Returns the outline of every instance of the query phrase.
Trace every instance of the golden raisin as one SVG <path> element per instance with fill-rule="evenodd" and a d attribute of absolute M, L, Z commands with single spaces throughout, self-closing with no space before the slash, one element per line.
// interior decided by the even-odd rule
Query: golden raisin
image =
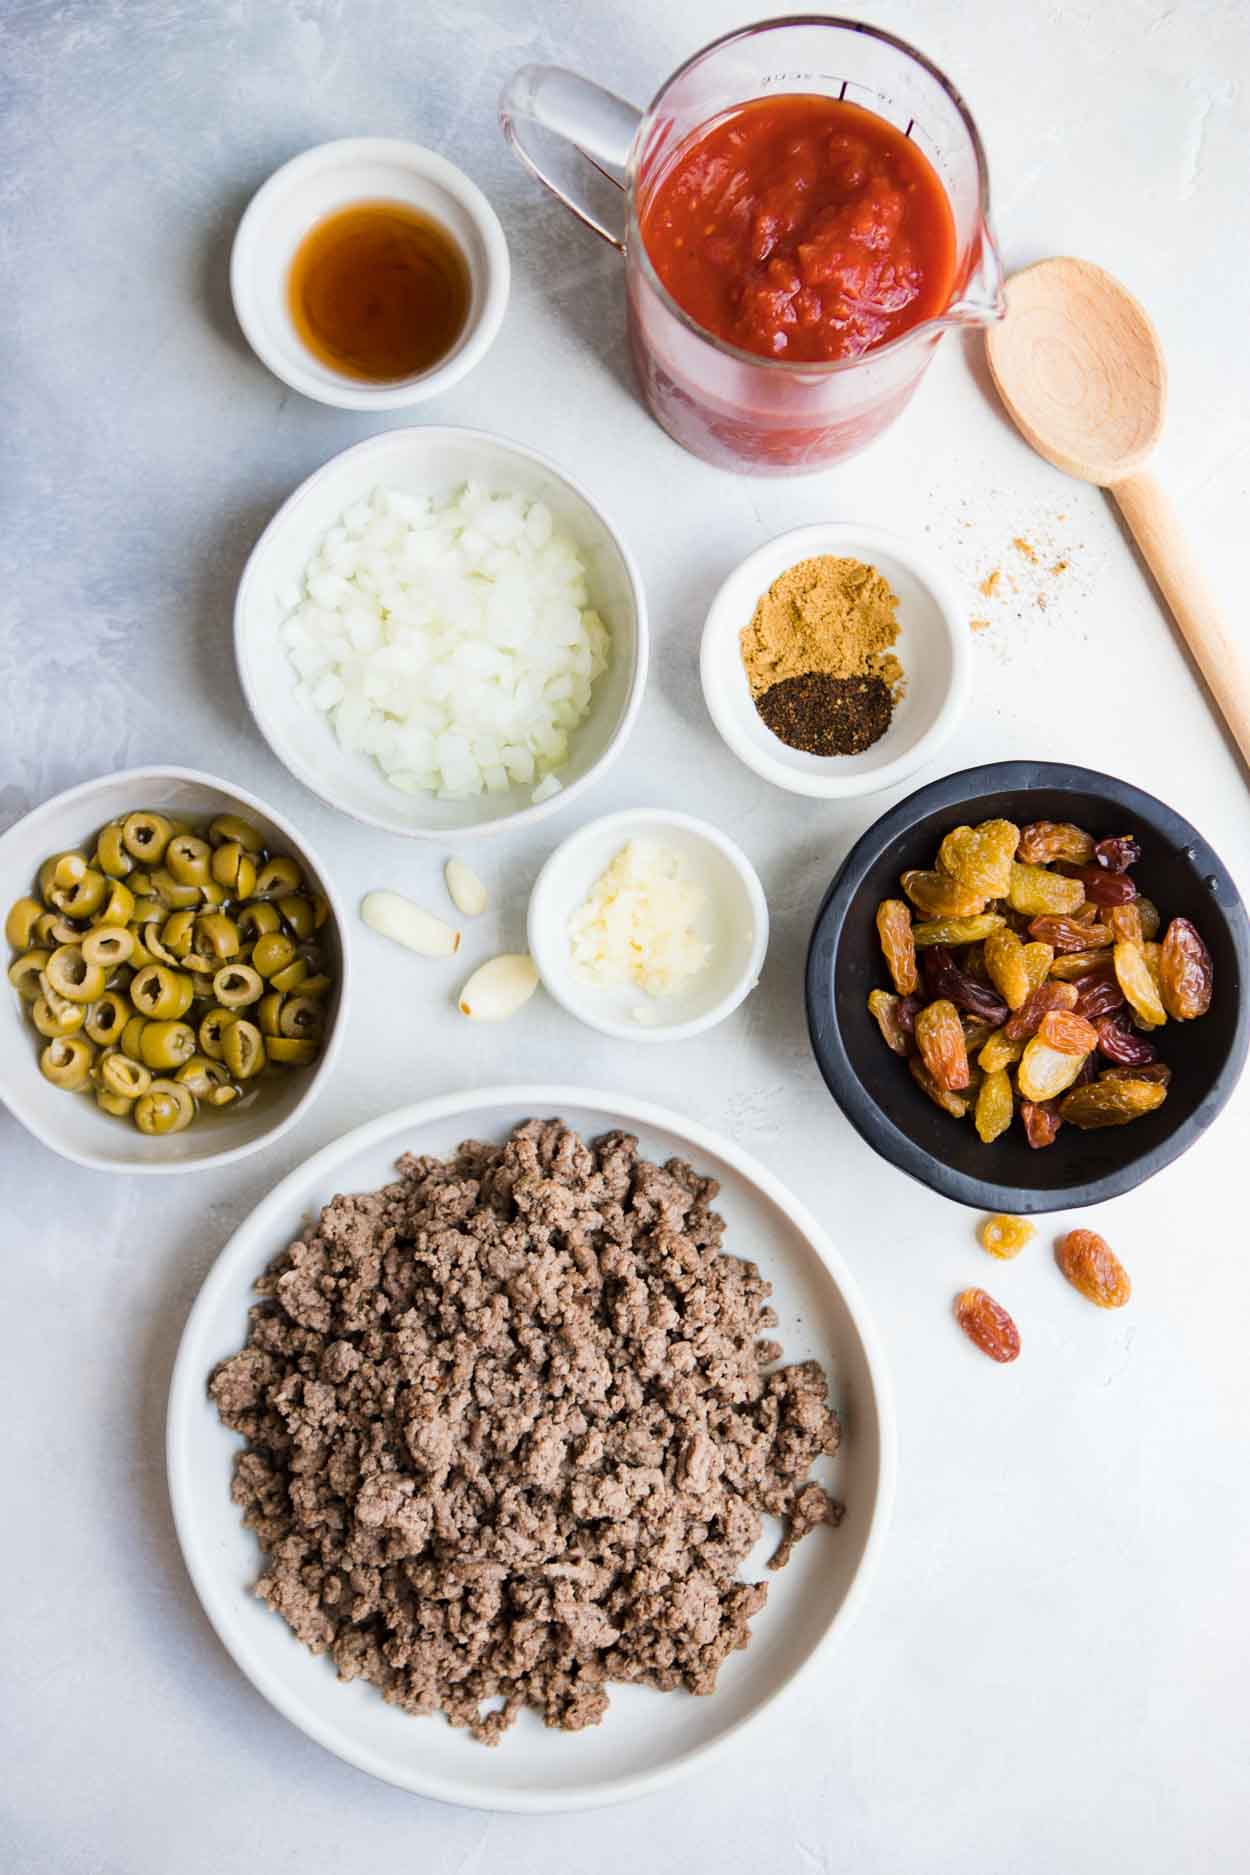
<path fill-rule="evenodd" d="M 1041 821 L 1026 825 L 1021 831 L 1016 857 L 1023 863 L 1044 865 L 1056 859 L 1084 865 L 1094 858 L 1095 844 L 1091 835 L 1072 824 Z"/>
<path fill-rule="evenodd" d="M 1115 945 L 1113 954 L 1116 978 L 1127 1000 L 1141 1020 L 1149 1027 L 1156 1027 L 1166 1022 L 1167 1014 L 1161 999 L 1145 946 L 1119 941 Z"/>
<path fill-rule="evenodd" d="M 1019 829 L 1006 819 L 993 819 L 974 827 L 962 825 L 949 832 L 941 842 L 936 866 L 985 898 L 1004 896 L 1009 889 L 1011 864 L 1019 839 Z"/>
<path fill-rule="evenodd" d="M 965 1118 L 969 1103 L 965 1095 L 952 1092 L 942 1087 L 934 1078 L 919 1055 L 913 1055 L 908 1058 L 908 1066 L 913 1078 L 925 1094 L 947 1113 L 958 1119 Z"/>
<path fill-rule="evenodd" d="M 907 896 L 926 918 L 956 918 L 973 917 L 983 911 L 987 894 L 941 872 L 914 869 L 902 872 L 901 883 Z"/>
<path fill-rule="evenodd" d="M 1026 1042 L 1025 1038 L 1007 1039 L 1004 1029 L 998 1029 L 988 1038 L 978 1054 L 978 1064 L 985 1073 L 990 1074 L 1007 1067 L 1018 1060 L 1023 1053 Z"/>
<path fill-rule="evenodd" d="M 1001 914 L 985 913 L 977 916 L 939 918 L 920 922 L 912 926 L 913 941 L 917 948 L 940 944 L 955 947 L 980 942 L 1006 922 Z"/>
<path fill-rule="evenodd" d="M 896 990 L 900 996 L 910 995 L 918 989 L 918 976 L 910 908 L 900 900 L 887 898 L 877 906 L 876 923 L 883 954 Z"/>
<path fill-rule="evenodd" d="M 954 1309 L 957 1321 L 965 1334 L 977 1348 L 999 1364 L 1015 1361 L 1020 1352 L 1020 1336 L 1012 1317 L 980 1287 L 974 1287 L 961 1292 L 955 1302 Z"/>
<path fill-rule="evenodd" d="M 1178 1020 L 1189 1020 L 1202 1016 L 1209 1008 L 1213 991 L 1213 964 L 1205 943 L 1190 919 L 1177 917 L 1170 921 L 1160 949 L 1159 985 L 1162 1001 L 1168 1014 Z"/>
<path fill-rule="evenodd" d="M 1020 1008 L 1034 986 L 1024 954 L 1025 947 L 1018 935 L 1006 927 L 990 933 L 984 942 L 983 952 L 985 967 L 990 980 L 1012 1010 Z"/>
<path fill-rule="evenodd" d="M 989 1254 L 1001 1260 L 1013 1259 L 1035 1236 L 1035 1227 L 1026 1220 L 1005 1214 L 992 1214 L 983 1219 L 977 1228 L 978 1241 Z"/>
<path fill-rule="evenodd" d="M 1038 1034 L 1028 1042 L 1017 1069 L 1017 1084 L 1021 1097 L 1037 1104 L 1055 1098 L 1071 1086 L 1080 1073 L 1085 1059 L 1084 1055 L 1063 1052 L 1047 1044 Z"/>
<path fill-rule="evenodd" d="M 1004 1132 L 1011 1124 L 1014 1108 L 1014 1098 L 1010 1080 L 1004 1068 L 987 1074 L 977 1093 L 974 1111 L 974 1121 L 977 1133 L 983 1143 L 990 1143 Z"/>
<path fill-rule="evenodd" d="M 962 1025 L 955 1005 L 945 998 L 928 1005 L 917 1014 L 914 1027 L 915 1042 L 923 1062 L 938 1085 L 950 1092 L 957 1092 L 967 1087 L 970 1079 L 966 1044 Z"/>
<path fill-rule="evenodd" d="M 1099 1033 L 1093 1024 L 1072 1010 L 1052 1009 L 1044 1015 L 1038 1029 L 1038 1038 L 1050 1047 L 1062 1053 L 1086 1056 L 1098 1046 Z"/>
<path fill-rule="evenodd" d="M 1073 913 L 1082 903 L 1085 896 L 1084 887 L 1080 880 L 1071 879 L 1042 867 L 1013 862 L 1007 899 L 1013 910 L 1032 916 Z M 1043 932 L 1032 932 L 1034 936 L 1044 936 Z"/>
<path fill-rule="evenodd" d="M 897 1055 L 906 1056 L 910 1051 L 910 1039 L 909 1032 L 899 1017 L 901 998 L 876 988 L 868 995 L 867 1006 L 876 1021 L 887 1046 Z"/>
<path fill-rule="evenodd" d="M 1062 1119 L 1084 1130 L 1089 1130 L 1128 1123 L 1162 1105 L 1167 1095 L 1167 1084 L 1139 1075 L 1109 1073 L 1092 1082 L 1074 1088 L 1062 1098 L 1059 1109 Z"/>
<path fill-rule="evenodd" d="M 1055 1248 L 1056 1262 L 1068 1282 L 1090 1301 L 1102 1308 L 1118 1308 L 1127 1303 L 1131 1294 L 1131 1282 L 1123 1266 L 1102 1236 L 1089 1229 L 1074 1229 L 1058 1239 Z"/>

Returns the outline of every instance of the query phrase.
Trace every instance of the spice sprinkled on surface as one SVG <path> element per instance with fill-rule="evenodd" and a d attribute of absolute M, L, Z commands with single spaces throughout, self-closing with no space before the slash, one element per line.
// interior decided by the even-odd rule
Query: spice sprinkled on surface
<path fill-rule="evenodd" d="M 810 672 L 775 683 L 756 705 L 764 722 L 787 746 L 822 756 L 859 754 L 873 745 L 887 731 L 892 715 L 893 701 L 889 687 L 880 676 L 833 677 L 821 672 Z"/>

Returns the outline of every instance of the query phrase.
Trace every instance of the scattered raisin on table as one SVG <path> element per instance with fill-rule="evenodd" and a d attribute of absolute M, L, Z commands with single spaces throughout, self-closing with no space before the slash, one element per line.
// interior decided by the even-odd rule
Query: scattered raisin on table
<path fill-rule="evenodd" d="M 1056 1261 L 1067 1281 L 1085 1297 L 1101 1308 L 1117 1308 L 1125 1305 L 1131 1296 L 1131 1282 L 1123 1266 L 1103 1237 L 1092 1230 L 1077 1228 L 1060 1237 L 1055 1244 Z"/>
<path fill-rule="evenodd" d="M 1005 1214 L 993 1214 L 983 1218 L 977 1229 L 978 1242 L 989 1254 L 1001 1260 L 1013 1259 L 1035 1237 L 1035 1228 L 1028 1220 Z"/>
<path fill-rule="evenodd" d="M 980 1287 L 963 1290 L 956 1299 L 954 1307 L 956 1318 L 964 1333 L 973 1344 L 995 1362 L 1006 1363 L 1013 1361 L 1019 1356 L 1021 1345 L 1019 1332 L 1010 1314 Z"/>

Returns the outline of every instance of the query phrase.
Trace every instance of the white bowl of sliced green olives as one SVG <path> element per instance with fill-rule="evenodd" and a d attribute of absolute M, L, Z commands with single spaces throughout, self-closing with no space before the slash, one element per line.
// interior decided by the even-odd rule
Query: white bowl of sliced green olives
<path fill-rule="evenodd" d="M 82 784 L 44 803 L 0 837 L 0 889 L 4 900 L 7 980 L 0 995 L 0 1099 L 48 1147 L 92 1169 L 141 1173 L 168 1172 L 225 1164 L 275 1140 L 289 1128 L 327 1082 L 338 1050 L 347 985 L 346 922 L 324 869 L 283 818 L 253 796 L 208 774 L 177 768 L 138 768 Z"/>

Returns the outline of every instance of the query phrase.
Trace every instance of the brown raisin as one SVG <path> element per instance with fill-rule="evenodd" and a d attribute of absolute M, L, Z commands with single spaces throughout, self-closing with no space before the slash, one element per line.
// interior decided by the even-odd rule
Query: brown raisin
<path fill-rule="evenodd" d="M 954 947 L 980 942 L 1005 923 L 1001 914 L 984 913 L 980 915 L 961 918 L 943 918 L 915 923 L 912 928 L 913 941 L 918 949 L 935 944 L 944 944 Z"/>
<path fill-rule="evenodd" d="M 1020 1104 L 1020 1116 L 1029 1146 L 1034 1149 L 1042 1149 L 1052 1144 L 1062 1124 L 1062 1118 L 1058 1102 L 1036 1102 L 1022 1100 Z"/>
<path fill-rule="evenodd" d="M 1139 861 L 1141 849 L 1134 835 L 1126 835 L 1101 839 L 1095 843 L 1093 850 L 1094 857 L 1099 865 L 1113 872 L 1123 873 Z"/>
<path fill-rule="evenodd" d="M 913 936 L 911 912 L 906 904 L 896 899 L 886 899 L 877 906 L 876 923 L 883 954 L 896 991 L 902 997 L 917 991 L 919 981 Z"/>
<path fill-rule="evenodd" d="M 1074 985 L 1048 980 L 1033 991 L 1021 1009 L 1013 1013 L 1003 1027 L 1004 1038 L 1009 1041 L 1024 1040 L 1035 1034 L 1044 1015 L 1051 1009 L 1073 1009 L 1079 995 Z"/>
<path fill-rule="evenodd" d="M 1208 949 L 1193 923 L 1186 918 L 1178 917 L 1170 921 L 1161 946 L 1159 980 L 1161 999 L 1168 1014 L 1178 1020 L 1190 1020 L 1202 1016 L 1209 1009 L 1213 991 L 1213 965 Z"/>
<path fill-rule="evenodd" d="M 1137 1076 L 1102 1075 L 1097 1081 L 1071 1090 L 1060 1101 L 1060 1111 L 1064 1120 L 1084 1130 L 1089 1130 L 1127 1123 L 1161 1106 L 1167 1094 L 1166 1084 Z"/>
<path fill-rule="evenodd" d="M 992 1214 L 983 1219 L 977 1228 L 978 1241 L 989 1254 L 1001 1260 L 1013 1259 L 1035 1236 L 1035 1227 L 1024 1219 L 1005 1214 Z"/>
<path fill-rule="evenodd" d="M 1110 872 L 1096 865 L 1090 866 L 1062 864 L 1060 869 L 1065 876 L 1078 880 L 1083 884 L 1086 902 L 1102 907 L 1126 904 L 1137 897 L 1137 889 L 1133 880 L 1124 873 Z"/>
<path fill-rule="evenodd" d="M 1074 953 L 1112 943 L 1111 934 L 1100 924 L 1087 924 L 1072 916 L 1061 914 L 1043 914 L 1032 918 L 1029 927 L 1030 936 L 1049 945 L 1057 953 Z"/>
<path fill-rule="evenodd" d="M 1006 819 L 987 820 L 976 827 L 961 826 L 952 830 L 941 842 L 936 866 L 985 898 L 1003 896 L 1009 890 L 1011 865 L 1019 839 L 1019 829 Z"/>
<path fill-rule="evenodd" d="M 906 1056 L 910 1051 L 910 1039 L 896 1015 L 902 998 L 876 988 L 868 995 L 867 1006 L 876 1021 L 887 1046 L 899 1056 Z"/>
<path fill-rule="evenodd" d="M 1099 1019 L 1096 1025 L 1099 1052 L 1110 1061 L 1120 1066 L 1133 1067 L 1145 1066 L 1155 1060 L 1157 1052 L 1153 1044 L 1140 1034 L 1136 1034 L 1122 1015 L 1109 1014 Z"/>
<path fill-rule="evenodd" d="M 940 999 L 924 1007 L 916 1017 L 914 1031 L 916 1046 L 925 1065 L 939 1086 L 951 1092 L 958 1092 L 969 1085 L 969 1066 L 964 1035 L 958 1012 L 950 1000 Z"/>
<path fill-rule="evenodd" d="M 1055 1098 L 1072 1086 L 1083 1066 L 1085 1056 L 1058 1050 L 1043 1040 L 1039 1034 L 1028 1042 L 1017 1068 L 1017 1087 L 1022 1098 L 1038 1103 Z"/>
<path fill-rule="evenodd" d="M 987 894 L 941 872 L 912 869 L 901 874 L 901 884 L 907 896 L 926 918 L 962 918 L 975 916 L 983 911 Z"/>
<path fill-rule="evenodd" d="M 1074 1010 L 1052 1009 L 1043 1016 L 1037 1033 L 1041 1041 L 1061 1053 L 1087 1055 L 1097 1047 L 1099 1038 L 1099 1030 Z"/>
<path fill-rule="evenodd" d="M 1165 1087 L 1169 1086 L 1172 1076 L 1172 1069 L 1162 1061 L 1153 1061 L 1143 1065 L 1125 1066 L 1113 1066 L 1104 1069 L 1099 1078 L 1106 1081 L 1118 1078 L 1124 1078 L 1156 1081 Z"/>
<path fill-rule="evenodd" d="M 1099 1018 L 1123 1006 L 1124 996 L 1114 975 L 1112 966 L 1110 971 L 1101 970 L 1076 979 L 1078 994 L 1075 1012 L 1090 1022 L 1096 1023 Z"/>
<path fill-rule="evenodd" d="M 1010 1127 L 1013 1115 L 1014 1099 L 1011 1083 L 1005 1070 L 1001 1069 L 986 1075 L 977 1093 L 974 1111 L 974 1122 L 977 1133 L 983 1143 L 990 1143 Z"/>
<path fill-rule="evenodd" d="M 1089 1229 L 1075 1229 L 1058 1238 L 1055 1247 L 1056 1261 L 1067 1281 L 1085 1297 L 1100 1308 L 1117 1308 L 1125 1305 L 1131 1296 L 1131 1282 L 1122 1264 L 1101 1235 Z"/>
<path fill-rule="evenodd" d="M 908 1057 L 908 1066 L 913 1078 L 924 1093 L 948 1114 L 960 1119 L 966 1117 L 969 1102 L 965 1095 L 951 1092 L 938 1084 L 918 1054 Z"/>
<path fill-rule="evenodd" d="M 1141 1020 L 1149 1027 L 1161 1026 L 1167 1018 L 1146 947 L 1119 940 L 1114 947 L 1113 956 L 1117 979 L 1126 999 Z"/>
<path fill-rule="evenodd" d="M 1035 918 L 1040 915 L 1072 913 L 1081 905 L 1086 895 L 1082 883 L 1042 867 L 1013 862 L 1010 887 L 1007 896 L 1012 908 Z M 1034 931 L 1035 936 L 1043 935 Z"/>
<path fill-rule="evenodd" d="M 1025 826 L 1021 831 L 1016 857 L 1023 863 L 1044 865 L 1058 859 L 1084 864 L 1095 856 L 1096 848 L 1092 836 L 1070 823 L 1040 821 Z"/>
<path fill-rule="evenodd" d="M 957 1321 L 965 1334 L 977 1348 L 998 1363 L 1008 1363 L 1018 1358 L 1021 1346 L 1019 1333 L 1011 1316 L 980 1287 L 965 1289 L 956 1299 L 954 1309 Z"/>
<path fill-rule="evenodd" d="M 929 995 L 935 999 L 947 998 L 960 1009 L 997 1027 L 1005 1020 L 1009 1012 L 1006 1004 L 991 986 L 974 978 L 961 969 L 956 963 L 948 946 L 939 945 L 926 948 L 923 957 L 923 975 Z"/>

